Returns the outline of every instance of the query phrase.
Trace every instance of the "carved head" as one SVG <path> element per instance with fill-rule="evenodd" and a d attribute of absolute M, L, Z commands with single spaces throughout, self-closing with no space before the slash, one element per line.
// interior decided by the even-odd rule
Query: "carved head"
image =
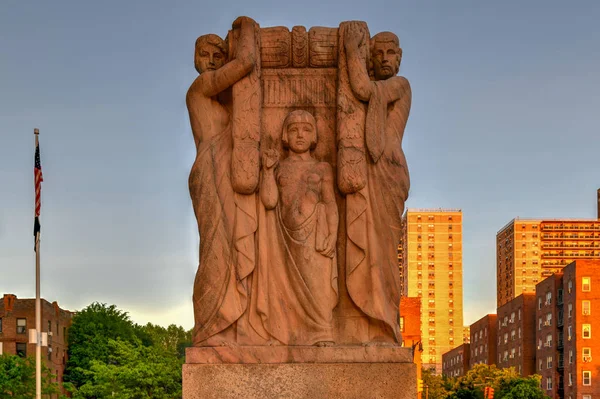
<path fill-rule="evenodd" d="M 200 73 L 210 70 L 215 70 L 223 66 L 227 60 L 227 47 L 226 42 L 217 35 L 213 34 L 208 34 L 199 37 L 196 41 L 195 48 L 195 54 L 194 61 L 196 70 Z"/>
<path fill-rule="evenodd" d="M 384 80 L 396 75 L 399 71 L 402 55 L 402 50 L 399 45 L 399 39 L 393 32 L 380 32 L 371 38 L 371 63 L 375 80 Z"/>
<path fill-rule="evenodd" d="M 283 127 L 282 141 L 284 148 L 288 148 L 297 153 L 303 153 L 315 148 L 317 143 L 317 134 L 316 121 L 313 115 L 306 111 L 302 110 L 296 110 L 290 113 L 289 113 L 284 122 Z"/>

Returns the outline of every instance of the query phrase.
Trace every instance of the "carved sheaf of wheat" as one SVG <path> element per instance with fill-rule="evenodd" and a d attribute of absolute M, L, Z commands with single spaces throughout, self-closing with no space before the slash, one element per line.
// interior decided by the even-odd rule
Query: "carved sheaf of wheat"
<path fill-rule="evenodd" d="M 305 28 L 301 26 L 297 26 L 292 29 L 292 59 L 294 67 L 306 67 L 308 64 L 308 56 L 309 52 L 308 43 L 308 36 L 307 32 Z"/>

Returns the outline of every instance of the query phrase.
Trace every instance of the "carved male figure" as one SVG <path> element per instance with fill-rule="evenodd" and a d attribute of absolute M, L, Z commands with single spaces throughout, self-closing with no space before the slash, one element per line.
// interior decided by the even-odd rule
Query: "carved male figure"
<path fill-rule="evenodd" d="M 282 144 L 289 149 L 289 156 L 279 163 L 279 151 L 272 149 L 263 153 L 263 166 L 260 195 L 265 210 L 260 219 L 259 240 L 259 263 L 255 279 L 257 283 L 255 294 L 257 320 L 251 324 L 266 338 L 271 338 L 288 345 L 326 345 L 334 340 L 332 311 L 337 302 L 337 268 L 335 253 L 339 218 L 333 185 L 333 170 L 327 162 L 319 162 L 309 152 L 317 145 L 317 132 L 315 118 L 308 111 L 298 110 L 288 114 L 283 126 Z"/>
<path fill-rule="evenodd" d="M 232 132 L 230 90 L 231 86 L 248 74 L 256 61 L 255 22 L 246 17 L 240 17 L 233 24 L 233 30 L 241 30 L 235 59 L 229 60 L 226 42 L 214 33 L 197 38 L 195 52 L 195 66 L 199 74 L 188 90 L 186 101 L 197 152 L 197 156 L 189 176 L 189 187 L 200 235 L 200 261 L 195 280 L 193 299 L 195 322 L 193 340 L 195 345 L 213 346 L 235 341 L 236 322 L 248 307 L 248 277 L 254 268 L 255 258 L 253 239 L 257 221 L 251 215 L 239 211 L 240 204 L 254 203 L 255 194 L 241 195 L 233 191 L 231 180 Z"/>
<path fill-rule="evenodd" d="M 370 341 L 397 343 L 401 341 L 399 323 L 400 282 L 397 261 L 397 248 L 400 237 L 401 218 L 409 189 L 409 174 L 401 144 L 410 109 L 411 99 L 410 85 L 405 78 L 396 76 L 399 70 L 402 51 L 397 36 L 389 32 L 380 33 L 371 38 L 370 49 L 373 81 L 370 79 L 366 61 L 360 48 L 365 44 L 366 32 L 355 22 L 346 31 L 344 38 L 350 84 L 356 98 L 368 103 L 364 135 L 367 152 L 366 166 L 367 184 L 361 191 L 347 195 L 347 213 L 351 215 L 365 215 L 348 221 L 347 231 L 348 239 L 347 263 L 352 262 L 347 268 L 347 288 L 352 299 L 364 313 L 370 317 L 369 332 Z"/>

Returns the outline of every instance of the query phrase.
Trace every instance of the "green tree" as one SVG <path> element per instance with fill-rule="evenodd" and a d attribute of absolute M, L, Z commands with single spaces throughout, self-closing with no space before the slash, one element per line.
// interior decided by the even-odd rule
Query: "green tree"
<path fill-rule="evenodd" d="M 185 331 L 182 327 L 173 324 L 168 326 L 167 328 L 149 323 L 142 327 L 141 327 L 144 332 L 149 338 L 152 345 L 160 347 L 166 351 L 167 353 L 174 354 L 181 359 L 185 359 L 185 348 L 191 346 L 192 346 L 192 330 Z"/>
<path fill-rule="evenodd" d="M 428 395 L 429 399 L 445 399 L 452 393 L 451 388 L 452 384 L 450 380 L 443 376 L 434 374 L 433 371 L 426 369 L 422 369 L 422 377 L 424 384 L 425 388 L 423 389 L 428 390 Z M 422 395 L 425 397 L 425 394 Z"/>
<path fill-rule="evenodd" d="M 546 399 L 548 397 L 541 388 L 540 384 L 541 380 L 541 376 L 537 375 L 527 377 L 519 377 L 508 380 L 509 379 L 501 381 L 495 395 L 499 399 Z"/>
<path fill-rule="evenodd" d="M 75 387 L 79 387 L 86 383 L 90 377 L 86 372 L 94 360 L 104 362 L 108 360 L 110 353 L 108 343 L 109 339 L 119 339 L 126 342 L 151 341 L 143 335 L 142 330 L 132 323 L 127 313 L 116 308 L 116 306 L 97 303 L 93 303 L 73 317 L 72 325 L 69 329 L 68 338 L 69 347 L 68 352 L 68 359 L 63 380 L 72 383 Z"/>
<path fill-rule="evenodd" d="M 140 340 L 136 343 L 110 339 L 107 344 L 110 354 L 106 362 L 95 360 L 91 360 L 90 369 L 85 372 L 87 379 L 73 394 L 73 398 L 95 398 L 116 397 L 124 399 L 143 399 L 147 398 L 166 399 L 181 397 L 181 362 L 175 355 L 166 353 L 163 348 L 151 346 L 147 347 L 143 345 Z"/>
<path fill-rule="evenodd" d="M 8 398 L 29 399 L 35 397 L 36 390 L 35 367 L 35 359 L 32 357 L 23 358 L 15 355 L 4 354 L 0 356 L 0 398 Z M 42 394 L 46 395 L 51 394 L 60 394 L 59 385 L 53 381 L 55 377 L 48 368 L 42 363 Z M 65 398 L 61 394 L 60 398 Z"/>

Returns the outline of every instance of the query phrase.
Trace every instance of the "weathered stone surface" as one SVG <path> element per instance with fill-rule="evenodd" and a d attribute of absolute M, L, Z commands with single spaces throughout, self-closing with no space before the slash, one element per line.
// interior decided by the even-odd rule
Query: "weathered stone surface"
<path fill-rule="evenodd" d="M 365 399 L 376 398 L 417 399 L 415 365 L 411 363 L 383 363 L 325 364 L 321 363 L 303 364 L 294 363 L 290 364 L 248 364 L 222 365 L 186 364 L 183 368 L 183 399 L 229 399 L 238 398 L 249 399 L 278 398 L 295 399 L 299 398 L 316 399 Z"/>
<path fill-rule="evenodd" d="M 276 345 L 357 345 L 379 343 L 399 346 L 399 275 L 396 252 L 401 217 L 409 187 L 408 169 L 401 144 L 410 108 L 411 94 L 407 79 L 397 77 L 401 56 L 398 37 L 386 31 L 371 38 L 365 22 L 344 22 L 337 28 L 271 27 L 262 29 L 249 17 L 239 17 L 225 40 L 211 34 L 202 36 L 196 41 L 195 64 L 200 74 L 188 91 L 187 104 L 198 155 L 190 173 L 189 186 L 200 235 L 200 260 L 194 286 L 194 345 L 202 347 Z"/>
<path fill-rule="evenodd" d="M 249 364 L 310 363 L 411 363 L 413 358 L 411 348 L 392 346 L 360 346 L 354 345 L 350 346 L 318 347 L 314 346 L 232 346 L 210 347 L 192 347 L 186 349 L 186 364 Z"/>

